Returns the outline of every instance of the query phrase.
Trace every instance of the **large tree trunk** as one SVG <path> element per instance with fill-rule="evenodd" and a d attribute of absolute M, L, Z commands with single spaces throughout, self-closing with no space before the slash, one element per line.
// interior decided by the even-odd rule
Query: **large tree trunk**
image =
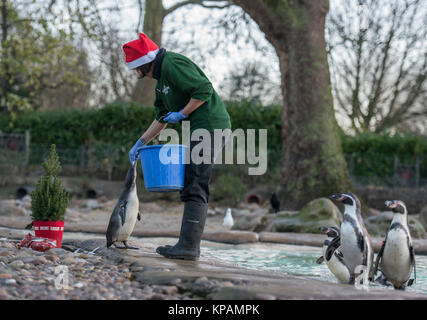
<path fill-rule="evenodd" d="M 143 32 L 160 47 L 161 45 L 162 27 L 163 21 L 165 14 L 165 10 L 162 4 L 162 1 L 156 0 L 145 0 L 145 12 L 144 17 Z M 149 106 L 153 105 L 155 97 L 155 90 L 156 82 L 154 79 L 144 78 L 144 79 L 137 81 L 132 93 L 132 100 L 140 102 L 144 105 Z"/>
<path fill-rule="evenodd" d="M 329 6 L 329 0 L 300 0 L 296 1 L 282 0 L 273 1 L 261 0 L 235 0 L 255 21 L 274 47 L 278 55 L 282 77 L 282 89 L 284 101 L 282 121 L 283 155 L 281 161 L 281 183 L 277 190 L 283 208 L 298 209 L 315 198 L 326 196 L 332 193 L 348 191 L 351 187 L 346 164 L 344 159 L 333 107 L 329 73 L 324 35 L 325 19 Z"/>

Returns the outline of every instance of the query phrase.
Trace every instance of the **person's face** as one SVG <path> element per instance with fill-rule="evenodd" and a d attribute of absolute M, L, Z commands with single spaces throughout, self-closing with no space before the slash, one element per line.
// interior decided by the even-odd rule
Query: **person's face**
<path fill-rule="evenodd" d="M 145 77 L 146 76 L 150 78 L 153 78 L 152 72 L 153 70 L 153 64 L 151 64 L 151 66 L 149 70 L 145 70 L 148 68 L 144 68 L 144 66 L 141 68 L 137 68 L 136 70 L 138 79 L 141 79 Z"/>

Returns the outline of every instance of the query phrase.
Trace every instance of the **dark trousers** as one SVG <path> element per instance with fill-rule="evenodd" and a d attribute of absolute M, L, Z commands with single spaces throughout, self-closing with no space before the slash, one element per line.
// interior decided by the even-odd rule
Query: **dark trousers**
<path fill-rule="evenodd" d="M 181 201 L 195 201 L 204 204 L 208 204 L 210 192 L 209 193 L 209 188 L 215 156 L 214 132 L 210 133 L 211 140 L 210 147 L 211 153 L 210 157 L 211 159 L 210 163 L 195 164 L 191 158 L 191 153 L 194 147 L 203 141 L 202 137 L 197 141 L 190 141 L 190 153 L 186 156 L 190 157 L 190 163 L 186 165 L 185 171 L 184 186 L 183 190 L 180 191 L 180 195 Z M 225 143 L 225 138 L 222 138 L 221 148 L 224 149 Z M 200 156 L 203 156 L 203 148 L 200 153 Z"/>

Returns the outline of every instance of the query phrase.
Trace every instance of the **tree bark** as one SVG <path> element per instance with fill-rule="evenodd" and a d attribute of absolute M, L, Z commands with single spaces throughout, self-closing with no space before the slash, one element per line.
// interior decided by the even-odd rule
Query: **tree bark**
<path fill-rule="evenodd" d="M 145 0 L 145 8 L 143 28 L 143 32 L 155 43 L 160 47 L 161 45 L 162 27 L 163 21 L 165 14 L 165 10 L 162 4 L 162 1 L 154 0 Z M 153 105 L 155 97 L 155 90 L 156 82 L 154 79 L 144 78 L 137 82 L 133 90 L 132 95 L 132 100 L 140 102 L 144 105 L 149 106 Z"/>
<path fill-rule="evenodd" d="M 8 61 L 8 49 L 6 43 L 8 36 L 8 31 L 9 27 L 8 22 L 8 4 L 7 0 L 1 0 L 1 29 L 2 33 L 1 42 L 2 55 L 2 59 L 1 59 L 4 71 L 3 80 L 2 78 L 1 83 L 2 95 L 6 94 L 9 90 L 9 69 L 7 59 Z"/>
<path fill-rule="evenodd" d="M 284 102 L 282 120 L 283 155 L 281 161 L 281 181 L 277 191 L 283 209 L 299 209 L 308 202 L 318 197 L 324 197 L 336 192 L 343 192 L 351 190 L 348 170 L 343 155 L 337 123 L 334 114 L 324 32 L 326 15 L 329 8 L 329 0 L 301 0 L 297 1 L 287 0 L 235 0 L 254 20 L 274 47 L 279 58 L 281 74 L 281 84 Z"/>

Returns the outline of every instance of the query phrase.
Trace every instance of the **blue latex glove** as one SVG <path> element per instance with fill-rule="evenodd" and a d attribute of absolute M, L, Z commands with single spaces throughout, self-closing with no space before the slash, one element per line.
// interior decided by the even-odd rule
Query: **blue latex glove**
<path fill-rule="evenodd" d="M 139 139 L 138 140 L 132 148 L 129 153 L 129 158 L 132 165 L 133 165 L 135 161 L 137 161 L 139 156 L 139 152 L 142 148 L 144 146 L 143 142 Z"/>
<path fill-rule="evenodd" d="M 171 123 L 176 123 L 184 119 L 188 118 L 188 116 L 183 115 L 182 110 L 178 112 L 169 112 L 163 120 L 163 121 Z"/>

